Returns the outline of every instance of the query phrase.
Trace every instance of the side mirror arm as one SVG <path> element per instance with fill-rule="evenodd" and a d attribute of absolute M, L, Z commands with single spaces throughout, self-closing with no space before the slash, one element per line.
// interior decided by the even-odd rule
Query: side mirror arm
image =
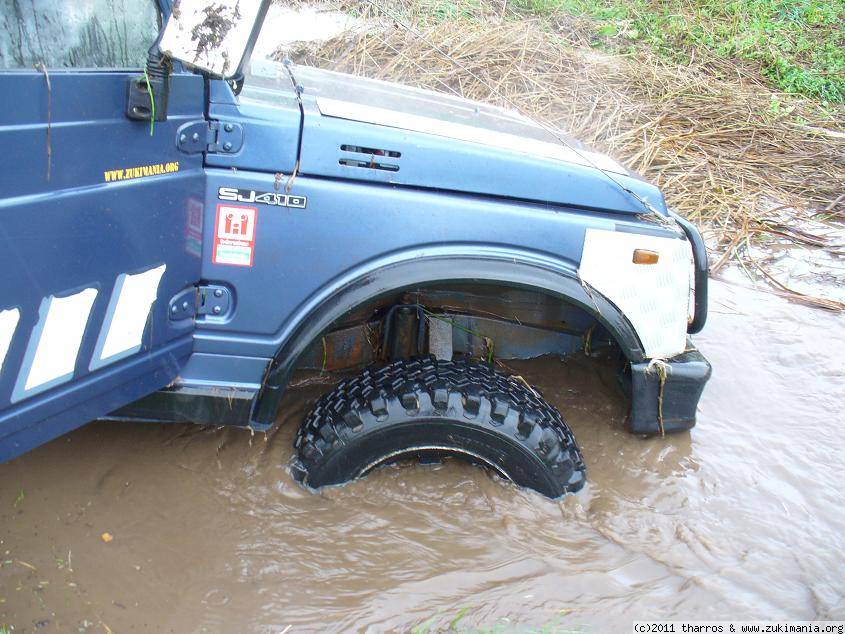
<path fill-rule="evenodd" d="M 166 121 L 170 86 L 170 62 L 162 56 L 158 49 L 158 42 L 149 50 L 145 73 L 141 75 L 130 77 L 127 92 L 126 115 L 130 120 L 151 121 Z"/>

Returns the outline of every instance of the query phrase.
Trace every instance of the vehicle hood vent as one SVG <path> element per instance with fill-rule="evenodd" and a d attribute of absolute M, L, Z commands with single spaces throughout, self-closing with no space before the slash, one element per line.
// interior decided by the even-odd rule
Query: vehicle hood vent
<path fill-rule="evenodd" d="M 392 150 L 374 148 L 348 144 L 344 144 L 340 146 L 341 154 L 339 161 L 340 165 L 353 168 L 357 168 L 372 169 L 393 172 L 398 172 L 400 168 L 398 162 L 389 159 L 397 159 L 401 157 L 401 152 Z"/>

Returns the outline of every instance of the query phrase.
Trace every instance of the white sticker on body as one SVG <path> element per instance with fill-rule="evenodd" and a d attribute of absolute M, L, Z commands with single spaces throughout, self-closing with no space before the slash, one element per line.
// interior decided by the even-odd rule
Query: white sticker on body
<path fill-rule="evenodd" d="M 160 281 L 167 267 L 163 264 L 155 268 L 135 275 L 121 274 L 117 279 L 91 365 L 91 369 L 137 352 L 141 348 L 143 335 L 153 303 L 157 298 Z"/>
<path fill-rule="evenodd" d="M 633 325 L 648 358 L 668 358 L 682 353 L 686 349 L 688 309 L 690 286 L 691 247 L 689 241 L 682 239 L 594 229 L 587 229 L 579 272 L 580 278 L 616 305 Z M 658 263 L 646 265 L 633 263 L 633 253 L 636 248 L 656 251 L 659 255 Z"/>
<path fill-rule="evenodd" d="M 0 311 L 0 372 L 2 372 L 4 361 L 9 349 L 19 320 L 20 314 L 19 309 L 16 308 Z"/>
<path fill-rule="evenodd" d="M 88 288 L 71 296 L 60 298 L 49 296 L 42 301 L 39 321 L 28 347 L 36 346 L 23 388 L 25 392 L 47 384 L 72 377 L 78 353 L 91 310 L 98 291 L 93 288 Z"/>

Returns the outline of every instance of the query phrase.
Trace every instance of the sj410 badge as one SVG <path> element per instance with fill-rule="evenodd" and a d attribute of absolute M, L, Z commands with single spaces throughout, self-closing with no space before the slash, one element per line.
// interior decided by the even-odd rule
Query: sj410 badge
<path fill-rule="evenodd" d="M 304 209 L 307 203 L 306 197 L 302 196 L 283 194 L 275 192 L 265 192 L 253 190 L 230 187 L 220 187 L 218 190 L 218 199 L 225 201 L 245 203 L 264 204 L 268 205 Z"/>

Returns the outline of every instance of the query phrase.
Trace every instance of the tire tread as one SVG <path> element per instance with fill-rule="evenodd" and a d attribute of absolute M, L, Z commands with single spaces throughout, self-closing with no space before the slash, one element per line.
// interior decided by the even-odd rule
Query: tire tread
<path fill-rule="evenodd" d="M 306 417 L 295 438 L 298 459 L 293 472 L 303 483 L 309 484 L 308 473 L 336 452 L 342 451 L 346 442 L 397 417 L 425 416 L 472 422 L 517 441 L 541 460 L 559 487 L 558 495 L 579 490 L 585 481 L 585 464 L 574 437 L 558 410 L 520 379 L 499 372 L 487 365 L 466 360 L 443 361 L 428 356 L 408 360 L 397 360 L 380 367 L 366 369 L 356 376 L 343 380 L 331 391 L 320 398 Z"/>

